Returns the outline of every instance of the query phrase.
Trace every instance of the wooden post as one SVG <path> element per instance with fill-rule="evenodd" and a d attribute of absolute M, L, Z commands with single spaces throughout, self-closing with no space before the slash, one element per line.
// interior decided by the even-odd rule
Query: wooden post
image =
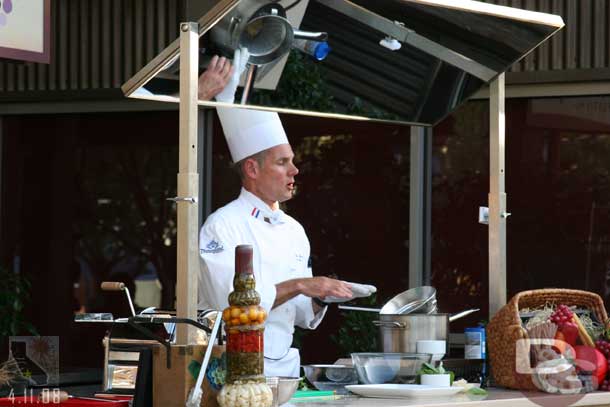
<path fill-rule="evenodd" d="M 489 319 L 502 307 L 506 304 L 507 296 L 506 271 L 506 219 L 509 214 L 505 211 L 507 198 L 505 191 L 505 75 L 501 74 L 490 83 L 490 192 L 488 197 L 489 213 L 489 233 L 488 237 L 489 255 Z"/>
<path fill-rule="evenodd" d="M 189 22 L 180 24 L 180 94 L 179 117 L 179 165 L 177 197 L 177 317 L 196 320 L 197 314 L 197 275 L 199 268 L 198 239 L 198 210 L 199 182 L 197 170 L 197 156 L 198 84 L 198 24 Z M 177 333 L 176 342 L 179 346 L 195 343 L 195 328 L 186 324 L 177 324 Z"/>

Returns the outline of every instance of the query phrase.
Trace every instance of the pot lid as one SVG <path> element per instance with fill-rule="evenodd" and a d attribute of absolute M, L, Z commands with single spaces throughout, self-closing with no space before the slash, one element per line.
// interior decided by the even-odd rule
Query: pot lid
<path fill-rule="evenodd" d="M 422 286 L 410 289 L 399 294 L 394 297 L 383 306 L 380 311 L 381 315 L 391 314 L 395 315 L 399 314 L 420 313 L 430 313 L 436 311 L 436 291 L 434 287 L 428 286 Z"/>

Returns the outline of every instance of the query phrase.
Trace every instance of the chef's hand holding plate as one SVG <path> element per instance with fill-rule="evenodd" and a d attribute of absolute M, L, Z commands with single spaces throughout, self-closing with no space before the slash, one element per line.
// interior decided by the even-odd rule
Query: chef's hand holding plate
<path fill-rule="evenodd" d="M 300 280 L 301 287 L 300 292 L 305 295 L 312 298 L 323 298 L 332 296 L 335 297 L 342 298 L 346 301 L 353 296 L 353 293 L 350 284 L 343 281 L 325 277 L 318 276 L 318 277 L 305 278 Z"/>
<path fill-rule="evenodd" d="M 372 285 L 363 284 L 348 282 L 343 282 L 351 286 L 352 295 L 349 298 L 333 296 L 332 295 L 324 297 L 322 300 L 326 303 L 337 303 L 346 302 L 352 300 L 356 298 L 367 297 L 371 295 L 377 291 L 376 287 Z"/>

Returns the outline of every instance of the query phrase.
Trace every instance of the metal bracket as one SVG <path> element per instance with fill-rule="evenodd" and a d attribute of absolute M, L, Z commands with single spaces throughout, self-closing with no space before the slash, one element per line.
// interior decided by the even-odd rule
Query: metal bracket
<path fill-rule="evenodd" d="M 127 323 L 132 327 L 147 337 L 155 340 L 166 348 L 166 363 L 167 369 L 171 369 L 171 344 L 169 340 L 166 340 L 157 335 L 153 333 L 148 329 L 138 324 L 138 317 L 134 316 L 128 319 Z"/>
<path fill-rule="evenodd" d="M 507 212 L 506 212 L 502 212 L 501 215 L 502 218 L 507 218 L 512 214 Z"/>
<path fill-rule="evenodd" d="M 171 198 L 166 198 L 166 200 L 176 202 L 174 203 L 181 202 L 188 202 L 192 204 L 194 204 L 198 203 L 198 198 L 196 197 L 175 197 Z"/>
<path fill-rule="evenodd" d="M 204 331 L 210 334 L 209 343 L 213 344 L 215 338 L 219 331 L 214 334 L 214 330 L 188 318 L 157 318 L 153 316 L 132 316 L 126 322 L 135 329 L 147 337 L 155 340 L 166 348 L 166 365 L 169 370 L 171 367 L 171 342 L 162 338 L 140 324 L 141 323 L 156 323 L 160 324 L 167 323 L 186 323 Z M 222 344 L 222 335 L 219 336 L 219 345 Z M 221 313 L 219 312 L 216 318 L 221 319 Z M 222 320 L 216 320 L 217 325 L 221 323 Z"/>

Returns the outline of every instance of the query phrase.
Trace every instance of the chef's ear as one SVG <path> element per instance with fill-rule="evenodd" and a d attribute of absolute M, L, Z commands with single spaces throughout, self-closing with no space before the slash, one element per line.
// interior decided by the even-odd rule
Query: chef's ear
<path fill-rule="evenodd" d="M 259 173 L 260 173 L 260 166 L 258 162 L 255 158 L 248 158 L 244 160 L 244 161 L 242 169 L 245 177 L 248 178 L 252 179 L 256 179 L 257 178 Z"/>

